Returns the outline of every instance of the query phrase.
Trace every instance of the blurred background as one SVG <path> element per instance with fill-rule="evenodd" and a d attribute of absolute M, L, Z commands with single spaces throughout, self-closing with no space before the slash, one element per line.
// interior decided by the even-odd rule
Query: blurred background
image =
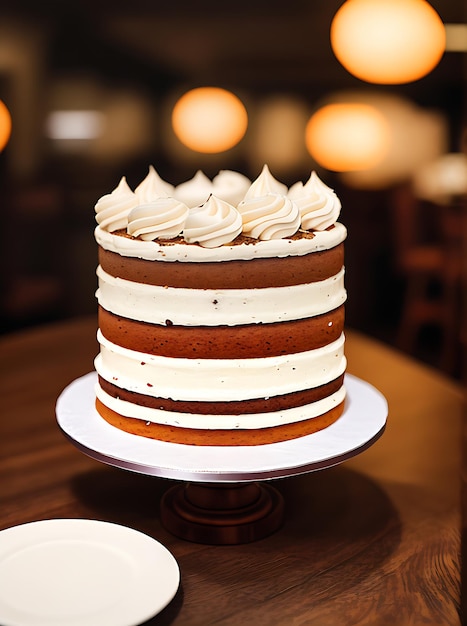
<path fill-rule="evenodd" d="M 43 2 L 17 0 L 0 6 L 0 98 L 11 114 L 11 134 L 0 156 L 0 182 L 2 199 L 0 321 L 2 333 L 95 312 L 97 250 L 93 235 L 96 199 L 115 188 L 123 174 L 133 189 L 146 175 L 151 163 L 163 179 L 175 185 L 191 178 L 199 168 L 212 178 L 221 169 L 239 170 L 254 180 L 267 162 L 273 175 L 288 185 L 307 180 L 313 170 L 338 193 L 343 206 L 340 220 L 349 228 L 346 247 L 347 325 L 391 344 L 457 378 L 462 376 L 466 342 L 465 301 L 465 263 L 467 176 L 466 108 L 467 62 L 466 5 L 462 0 L 434 0 L 430 3 L 446 26 L 446 49 L 439 63 L 426 76 L 403 84 L 374 84 L 353 76 L 337 59 L 330 42 L 330 26 L 342 0 L 237 1 L 233 3 L 179 0 L 164 3 L 142 0 Z M 383 158 L 359 170 L 326 168 L 304 141 L 309 119 L 326 104 L 349 102 L 368 103 L 383 115 L 391 142 Z M 173 132 L 170 113 L 178 99 L 189 89 L 209 85 L 223 87 L 240 98 L 248 113 L 248 130 L 236 146 L 215 154 L 199 153 L 184 146 Z"/>

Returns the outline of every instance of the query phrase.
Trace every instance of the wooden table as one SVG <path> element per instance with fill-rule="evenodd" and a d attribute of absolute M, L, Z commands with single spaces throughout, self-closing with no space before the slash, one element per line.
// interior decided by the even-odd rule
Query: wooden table
<path fill-rule="evenodd" d="M 170 606 L 147 624 L 284 626 L 288 624 L 326 626 L 363 624 L 380 625 L 432 624 L 438 626 L 460 625 L 461 477 L 462 391 L 458 385 L 436 372 L 368 338 L 349 330 L 346 348 L 350 372 L 376 386 L 390 402 L 387 430 L 375 445 L 357 457 L 331 469 L 273 481 L 285 499 L 286 515 L 284 526 L 273 535 L 253 543 L 231 546 L 213 546 L 187 542 L 171 535 L 159 522 L 160 497 L 175 483 L 167 479 L 146 476 L 104 465 L 82 454 L 62 435 L 55 420 L 55 401 L 70 381 L 93 369 L 93 359 L 97 351 L 95 318 L 86 318 L 11 334 L 0 340 L 2 418 L 0 424 L 0 529 L 35 520 L 70 517 L 101 519 L 133 527 L 151 535 L 169 548 L 181 566 L 181 586 Z"/>

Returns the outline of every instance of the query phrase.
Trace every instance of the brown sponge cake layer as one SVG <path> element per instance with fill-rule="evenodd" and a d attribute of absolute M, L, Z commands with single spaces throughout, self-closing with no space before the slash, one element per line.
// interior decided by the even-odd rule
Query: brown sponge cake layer
<path fill-rule="evenodd" d="M 96 398 L 96 408 L 101 417 L 116 428 L 136 435 L 168 442 L 191 445 L 210 446 L 246 446 L 276 443 L 312 434 L 329 426 L 336 421 L 342 415 L 344 408 L 344 402 L 333 408 L 320 416 L 291 424 L 260 429 L 245 430 L 209 430 L 182 428 L 145 422 L 138 419 L 125 417 L 108 408 Z"/>
<path fill-rule="evenodd" d="M 264 357 L 301 352 L 319 348 L 339 339 L 344 327 L 344 304 L 337 309 L 315 317 L 286 322 L 232 326 L 195 327 L 157 325 L 133 320 L 113 314 L 99 306 L 98 321 L 102 333 L 110 341 L 125 348 L 154 355 L 181 358 L 231 359 Z"/>
<path fill-rule="evenodd" d="M 99 246 L 99 262 L 104 271 L 113 276 L 134 282 L 160 286 L 200 289 L 249 289 L 297 285 L 311 283 L 327 279 L 339 273 L 344 264 L 344 244 L 342 243 L 328 250 L 318 251 L 301 256 L 277 257 L 217 262 L 207 262 L 197 263 L 174 261 L 155 261 L 122 256 Z"/>
<path fill-rule="evenodd" d="M 208 402 L 177 400 L 146 395 L 121 388 L 99 376 L 99 383 L 101 387 L 109 396 L 141 406 L 153 409 L 157 409 L 181 413 L 190 413 L 196 415 L 240 415 L 271 412 L 284 410 L 309 404 L 323 399 L 338 391 L 343 386 L 344 374 L 326 384 L 313 388 L 267 398 L 257 398 L 239 401 Z"/>

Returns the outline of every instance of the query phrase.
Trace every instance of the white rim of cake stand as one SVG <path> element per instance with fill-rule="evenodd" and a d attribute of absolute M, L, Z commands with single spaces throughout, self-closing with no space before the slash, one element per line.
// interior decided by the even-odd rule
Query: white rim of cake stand
<path fill-rule="evenodd" d="M 331 467 L 358 455 L 376 442 L 384 432 L 388 413 L 388 405 L 384 396 L 372 385 L 350 374 L 344 375 L 347 394 L 344 412 L 336 422 L 319 432 L 289 441 L 257 446 L 195 446 L 164 442 L 138 436 L 120 430 L 107 423 L 98 413 L 95 407 L 95 387 L 97 380 L 97 372 L 91 372 L 75 380 L 64 389 L 57 400 L 56 409 L 57 422 L 66 437 L 83 453 L 103 463 L 139 473 L 165 478 L 197 482 L 243 482 L 292 476 Z"/>

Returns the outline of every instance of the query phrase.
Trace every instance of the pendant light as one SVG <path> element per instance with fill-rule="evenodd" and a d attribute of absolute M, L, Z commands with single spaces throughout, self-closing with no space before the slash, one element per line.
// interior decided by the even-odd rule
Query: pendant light
<path fill-rule="evenodd" d="M 418 80 L 433 70 L 439 62 L 444 52 L 446 40 L 445 27 L 438 14 L 426 0 L 347 0 L 336 13 L 332 22 L 330 34 L 332 48 L 338 60 L 351 74 L 364 81 L 380 84 L 401 84 Z"/>
<path fill-rule="evenodd" d="M 12 122 L 10 113 L 8 109 L 4 103 L 0 100 L 0 152 L 4 149 L 9 140 L 11 134 Z"/>
<path fill-rule="evenodd" d="M 225 151 L 236 145 L 243 137 L 246 131 L 248 123 L 248 118 L 246 110 L 240 99 L 230 91 L 216 87 L 200 87 L 187 92 L 176 102 L 172 114 L 172 124 L 175 134 L 182 143 L 192 150 L 204 153 L 217 153 Z"/>
<path fill-rule="evenodd" d="M 339 172 L 362 170 L 372 166 L 384 158 L 389 142 L 389 131 L 383 115 L 373 106 L 367 104 L 355 102 L 344 102 L 324 105 L 313 114 L 307 123 L 305 137 L 307 149 L 316 162 L 326 169 Z"/>

